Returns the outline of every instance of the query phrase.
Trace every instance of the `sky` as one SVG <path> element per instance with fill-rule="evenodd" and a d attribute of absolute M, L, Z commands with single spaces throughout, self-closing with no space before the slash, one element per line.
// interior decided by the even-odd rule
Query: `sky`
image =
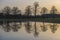
<path fill-rule="evenodd" d="M 6 6 L 12 6 L 10 7 L 16 6 L 20 9 L 24 9 L 27 5 L 31 5 L 32 6 L 35 1 L 37 1 L 39 3 L 40 7 L 47 7 L 49 10 L 53 5 L 56 6 L 57 9 L 60 10 L 59 6 L 60 7 L 59 3 L 60 5 L 60 0 L 4 0 L 0 0 L 0 9 L 2 9 Z"/>

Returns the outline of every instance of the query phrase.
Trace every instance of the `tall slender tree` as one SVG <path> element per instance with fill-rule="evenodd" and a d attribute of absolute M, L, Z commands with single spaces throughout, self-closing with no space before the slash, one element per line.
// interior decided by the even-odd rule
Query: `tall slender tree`
<path fill-rule="evenodd" d="M 35 11 L 34 9 L 35 17 L 36 15 L 38 6 L 39 6 L 38 2 L 36 2 L 34 3 L 34 7 Z"/>
<path fill-rule="evenodd" d="M 39 5 L 38 2 L 36 2 L 34 3 L 34 7 L 35 11 L 34 9 L 35 17 L 36 18 L 37 9 Z M 35 28 L 34 27 L 35 30 L 34 35 L 37 36 L 38 36 L 38 34 L 36 24 L 36 20 L 35 22 L 35 26 L 34 24 Z"/>

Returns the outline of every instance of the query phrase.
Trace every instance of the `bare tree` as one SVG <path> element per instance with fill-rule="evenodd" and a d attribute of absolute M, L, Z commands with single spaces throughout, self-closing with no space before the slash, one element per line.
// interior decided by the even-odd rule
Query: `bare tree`
<path fill-rule="evenodd" d="M 38 6 L 39 6 L 38 2 L 36 2 L 34 3 L 34 7 L 35 11 L 34 9 L 35 17 L 36 15 Z"/>
<path fill-rule="evenodd" d="M 21 10 L 18 9 L 18 7 L 13 7 L 12 10 L 12 14 L 16 15 L 17 14 L 21 14 Z"/>
<path fill-rule="evenodd" d="M 46 14 L 48 11 L 49 10 L 45 7 L 44 6 L 41 10 L 42 15 L 43 14 Z"/>
<path fill-rule="evenodd" d="M 57 8 L 56 10 L 55 6 L 52 6 L 51 10 L 50 11 L 51 14 L 56 14 L 57 12 Z"/>
<path fill-rule="evenodd" d="M 25 11 L 25 15 L 30 16 L 32 12 L 31 11 L 31 6 L 27 6 Z"/>
<path fill-rule="evenodd" d="M 5 7 L 2 11 L 3 15 L 7 15 L 10 14 L 11 10 L 11 8 L 7 6 L 8 7 Z"/>

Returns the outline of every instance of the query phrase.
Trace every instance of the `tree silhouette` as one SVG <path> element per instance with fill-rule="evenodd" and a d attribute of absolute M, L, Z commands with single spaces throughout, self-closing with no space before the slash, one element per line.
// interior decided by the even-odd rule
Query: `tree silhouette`
<path fill-rule="evenodd" d="M 25 15 L 30 16 L 32 12 L 31 11 L 31 6 L 27 6 L 25 11 Z"/>
<path fill-rule="evenodd" d="M 51 10 L 50 11 L 51 14 L 56 14 L 57 12 L 57 8 L 56 10 L 55 6 L 52 6 Z"/>
<path fill-rule="evenodd" d="M 34 3 L 34 7 L 35 11 L 34 9 L 35 17 L 36 15 L 38 6 L 39 6 L 38 2 L 36 2 Z"/>
<path fill-rule="evenodd" d="M 18 9 L 18 7 L 13 7 L 12 10 L 13 15 L 16 15 L 20 13 L 21 15 L 21 10 Z"/>
<path fill-rule="evenodd" d="M 42 15 L 43 14 L 46 14 L 48 11 L 49 10 L 45 7 L 44 6 L 41 10 Z"/>
<path fill-rule="evenodd" d="M 2 10 L 3 15 L 7 15 L 10 14 L 11 10 L 12 9 L 8 6 L 6 7 Z"/>

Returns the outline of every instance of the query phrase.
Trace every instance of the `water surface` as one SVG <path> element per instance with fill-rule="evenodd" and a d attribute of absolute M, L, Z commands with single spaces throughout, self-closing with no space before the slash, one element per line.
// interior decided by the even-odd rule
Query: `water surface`
<path fill-rule="evenodd" d="M 0 27 L 0 40 L 60 40 L 60 24 L 52 23 L 46 23 L 40 22 L 36 22 L 36 25 L 35 22 L 21 22 L 23 23 L 15 22 L 17 23 L 13 22 L 11 23 L 9 23 L 11 29 L 8 31 L 4 30 L 6 29 L 7 29 L 7 28 L 6 24 L 0 25 L 1 29 Z M 14 30 L 14 23 L 15 25 L 17 29 L 18 30 Z"/>

